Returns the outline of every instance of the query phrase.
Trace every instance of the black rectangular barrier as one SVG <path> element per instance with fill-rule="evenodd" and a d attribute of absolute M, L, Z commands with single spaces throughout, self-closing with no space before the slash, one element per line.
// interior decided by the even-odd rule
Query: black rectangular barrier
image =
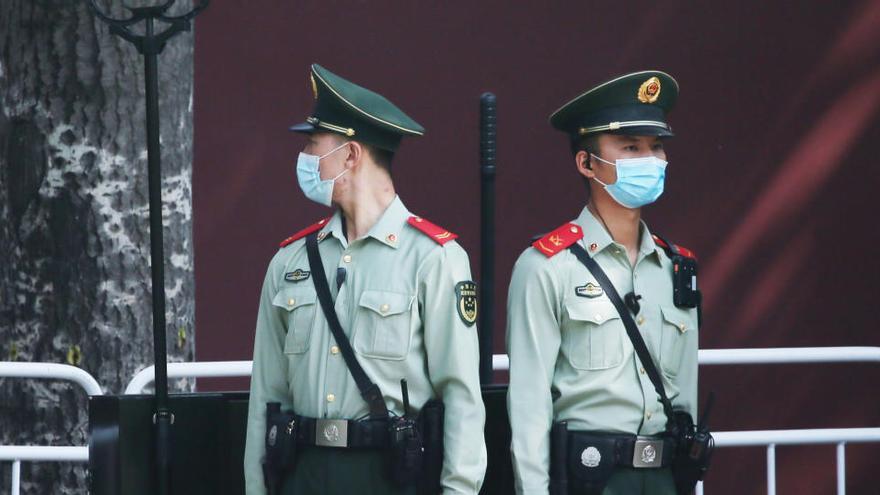
<path fill-rule="evenodd" d="M 174 415 L 172 430 L 171 494 L 244 494 L 243 462 L 248 400 L 247 392 L 221 393 L 170 394 L 169 405 Z M 152 495 L 156 492 L 154 476 L 154 435 L 152 425 L 153 395 L 125 395 L 121 396 L 95 396 L 90 398 L 89 448 L 90 492 L 94 495 Z M 482 390 L 487 412 L 485 435 L 488 452 L 488 469 L 481 494 L 513 494 L 513 481 L 509 450 L 510 431 L 506 407 L 506 385 L 485 385 Z"/>

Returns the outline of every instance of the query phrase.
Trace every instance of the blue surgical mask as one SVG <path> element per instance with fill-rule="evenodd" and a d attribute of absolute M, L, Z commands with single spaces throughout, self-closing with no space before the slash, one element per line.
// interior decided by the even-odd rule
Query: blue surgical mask
<path fill-rule="evenodd" d="M 320 156 L 307 154 L 302 152 L 298 156 L 296 168 L 298 183 L 304 194 L 307 198 L 320 204 L 331 207 L 333 187 L 336 180 L 348 171 L 348 168 L 332 179 L 322 180 L 320 176 L 320 160 L 340 149 L 346 146 L 347 142 Z"/>
<path fill-rule="evenodd" d="M 665 170 L 668 162 L 653 156 L 625 159 L 617 159 L 616 163 L 612 163 L 592 153 L 595 158 L 603 162 L 616 167 L 617 179 L 614 184 L 606 184 L 595 178 L 596 182 L 602 185 L 612 198 L 624 207 L 635 209 L 651 203 L 657 200 L 664 190 Z"/>

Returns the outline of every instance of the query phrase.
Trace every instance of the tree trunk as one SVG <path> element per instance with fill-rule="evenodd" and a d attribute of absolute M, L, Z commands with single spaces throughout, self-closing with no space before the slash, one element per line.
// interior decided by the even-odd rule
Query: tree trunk
<path fill-rule="evenodd" d="M 84 0 L 3 0 L 0 4 L 0 344 L 2 360 L 74 364 L 94 376 L 107 393 L 121 393 L 133 374 L 153 361 L 143 58 L 131 44 L 109 34 L 107 26 L 93 16 Z M 191 182 L 192 142 L 192 77 L 193 39 L 190 32 L 172 38 L 159 58 L 161 135 L 163 168 L 163 212 L 169 361 L 194 360 L 194 302 Z M 46 380 L 0 379 L 0 445 L 86 445 L 87 403 L 83 392 L 71 384 Z M 85 464 L 23 463 L 22 493 L 86 494 Z M 8 465 L 0 467 L 0 486 L 9 486 Z M 119 0 L 98 2 L 113 4 L 112 15 L 124 16 Z M 191 1 L 178 1 L 173 13 L 190 9 Z M 189 383 L 171 383 L 176 389 L 191 388 Z"/>

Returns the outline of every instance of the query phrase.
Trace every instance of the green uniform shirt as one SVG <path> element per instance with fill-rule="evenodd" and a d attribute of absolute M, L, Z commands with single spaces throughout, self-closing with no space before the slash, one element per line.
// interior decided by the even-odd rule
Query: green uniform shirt
<path fill-rule="evenodd" d="M 534 248 L 528 248 L 519 258 L 514 268 L 508 296 L 507 345 L 510 362 L 510 379 L 508 406 L 512 429 L 512 453 L 517 492 L 525 494 L 548 494 L 549 430 L 553 421 L 567 421 L 570 430 L 587 430 L 649 435 L 659 434 L 665 430 L 666 417 L 653 386 L 634 351 L 618 312 L 605 293 L 586 284 L 599 285 L 584 265 L 567 249 L 549 258 Z M 634 317 L 655 363 L 662 375 L 667 394 L 676 407 L 684 408 L 696 417 L 698 331 L 696 309 L 677 308 L 673 303 L 671 262 L 662 249 L 656 246 L 645 224 L 641 223 L 639 251 L 635 268 L 631 266 L 624 246 L 615 242 L 586 207 L 575 222 L 583 231 L 582 245 L 604 270 L 621 296 L 633 291 L 642 296 L 640 313 Z"/>
<path fill-rule="evenodd" d="M 479 382 L 477 329 L 459 316 L 456 284 L 472 279 L 466 252 L 454 241 L 441 245 L 406 222 L 412 215 L 397 197 L 366 236 L 349 244 L 342 230 L 342 220 L 338 210 L 319 232 L 319 248 L 335 301 L 336 313 L 366 374 L 380 387 L 390 412 L 403 414 L 400 379 L 407 379 L 411 409 L 417 412 L 426 401 L 436 396 L 444 400 L 446 419 L 444 439 L 445 454 L 442 478 L 444 493 L 476 494 L 480 489 L 487 464 L 483 433 L 485 414 Z M 309 268 L 304 238 L 281 248 L 269 264 L 261 295 L 255 339 L 245 458 L 246 492 L 251 495 L 265 494 L 260 462 L 265 450 L 265 415 L 267 402 L 280 402 L 283 410 L 292 409 L 302 416 L 337 419 L 358 419 L 368 415 L 368 409 L 344 361 L 319 304 Z M 337 269 L 345 268 L 345 281 L 337 291 Z"/>

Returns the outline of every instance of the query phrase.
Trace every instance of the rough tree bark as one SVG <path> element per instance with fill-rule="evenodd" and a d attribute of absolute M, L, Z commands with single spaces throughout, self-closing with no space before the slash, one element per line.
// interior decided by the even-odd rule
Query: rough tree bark
<path fill-rule="evenodd" d="M 0 4 L 0 350 L 0 360 L 77 364 L 96 378 L 107 393 L 119 393 L 135 372 L 153 362 L 143 63 L 134 46 L 114 36 L 90 13 L 84 0 L 3 0 Z M 170 360 L 192 360 L 194 352 L 194 293 L 191 219 L 192 105 L 193 36 L 187 32 L 173 39 L 160 56 L 160 100 L 163 171 L 163 211 L 166 270 L 168 351 Z M 0 444 L 85 445 L 87 441 L 87 402 L 82 390 L 68 384 L 41 380 L 0 379 Z M 26 462 L 22 467 L 22 493 L 43 494 L 86 493 L 85 465 Z M 119 1 L 100 0 L 116 16 L 124 15 Z M 9 466 L 0 468 L 0 486 L 8 486 Z M 173 12 L 188 10 L 192 2 L 179 0 Z M 171 385 L 189 389 L 188 382 Z"/>

